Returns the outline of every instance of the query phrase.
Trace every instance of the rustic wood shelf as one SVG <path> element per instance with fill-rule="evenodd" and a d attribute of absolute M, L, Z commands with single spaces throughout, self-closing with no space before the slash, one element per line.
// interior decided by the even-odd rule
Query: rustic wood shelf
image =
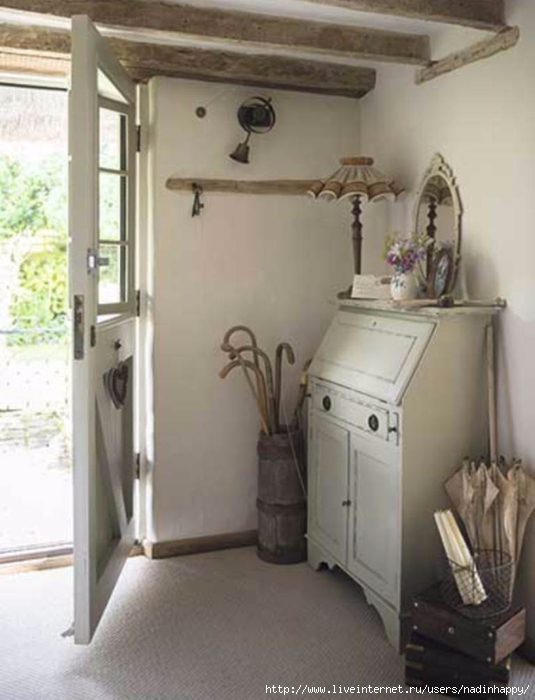
<path fill-rule="evenodd" d="M 166 187 L 172 191 L 192 193 L 194 184 L 201 187 L 204 193 L 209 192 L 262 195 L 305 195 L 315 181 L 309 180 L 241 180 L 219 179 L 189 178 L 172 178 L 167 179 Z"/>

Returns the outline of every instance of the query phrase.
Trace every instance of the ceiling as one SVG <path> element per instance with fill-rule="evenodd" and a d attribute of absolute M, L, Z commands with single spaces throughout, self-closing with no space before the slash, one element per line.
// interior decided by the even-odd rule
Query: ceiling
<path fill-rule="evenodd" d="M 226 56 L 237 55 L 259 57 L 266 61 L 273 56 L 274 72 L 281 72 L 280 57 L 287 57 L 290 63 L 297 60 L 293 74 L 298 75 L 325 69 L 333 86 L 332 94 L 349 94 L 346 88 L 354 75 L 358 78 L 358 67 L 379 71 L 388 70 L 391 64 L 360 53 L 356 55 L 351 50 L 337 51 L 305 45 L 250 42 L 246 39 L 230 40 L 226 37 L 212 36 L 206 30 L 202 35 L 166 30 L 166 25 L 157 28 L 145 26 L 125 26 L 121 18 L 116 21 L 123 26 L 107 22 L 98 26 L 105 34 L 132 43 L 177 47 L 176 70 L 178 76 L 185 51 L 201 50 L 205 54 L 220 52 Z M 330 4 L 334 2 L 352 2 L 348 0 L 186 0 L 192 10 L 214 8 L 231 12 L 252 13 L 271 21 L 283 18 L 299 19 L 299 28 L 304 33 L 315 26 L 336 25 L 331 28 L 366 29 L 388 32 L 429 37 L 430 59 L 437 60 L 447 53 L 464 48 L 493 34 L 489 31 L 442 23 L 359 11 Z M 46 0 L 15 0 L 0 7 L 0 22 L 7 28 L 12 26 L 62 29 L 65 33 L 69 27 L 68 10 L 69 3 Z M 17 39 L 6 30 L 0 40 L 0 71 L 2 67 L 2 50 L 10 54 L 10 66 L 13 61 L 13 50 L 18 50 Z M 154 16 L 168 5 L 185 6 L 181 0 L 166 0 L 165 6 L 158 0 L 128 0 L 134 5 L 154 5 Z M 78 12 L 82 9 L 101 6 L 114 6 L 114 0 L 107 2 L 74 2 L 69 4 Z M 342 75 L 340 92 L 336 92 L 336 72 L 334 77 L 328 66 L 343 68 L 348 67 L 347 75 Z M 302 86 L 309 91 L 328 92 L 327 80 L 325 76 L 326 90 L 316 89 L 321 80 Z M 39 48 L 35 31 L 32 44 L 20 50 L 37 52 Z M 445 0 L 414 0 L 416 5 L 437 4 Z M 406 70 L 415 70 L 406 60 L 391 59 L 395 64 L 406 64 Z M 501 0 L 465 0 L 465 4 L 482 2 L 493 3 Z M 169 64 L 168 74 L 172 74 L 170 53 L 167 49 L 166 60 Z M 47 14 L 28 12 L 29 8 L 45 10 Z M 245 19 L 254 23 L 254 15 L 241 15 Z M 255 67 L 254 61 L 249 69 L 254 81 Z M 55 7 L 64 16 L 55 16 Z M 287 85 L 291 89 L 299 89 L 299 85 Z M 219 22 L 213 23 L 217 35 Z M 398 0 L 384 0 L 395 5 Z M 220 74 L 217 79 L 225 79 Z"/>

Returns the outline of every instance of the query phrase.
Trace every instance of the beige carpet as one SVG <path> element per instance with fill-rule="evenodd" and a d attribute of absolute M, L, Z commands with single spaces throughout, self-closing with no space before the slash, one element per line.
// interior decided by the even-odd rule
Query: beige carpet
<path fill-rule="evenodd" d="M 93 644 L 89 648 L 74 647 L 72 639 L 60 637 L 72 622 L 72 569 L 0 577 L 0 699 L 7 700 L 252 700 L 270 697 L 265 686 L 301 687 L 300 696 L 312 698 L 328 694 L 303 692 L 302 685 L 325 687 L 332 692 L 332 686 L 396 686 L 403 683 L 403 662 L 386 642 L 378 617 L 367 605 L 358 587 L 341 573 L 313 572 L 306 564 L 281 568 L 260 562 L 251 548 L 152 562 L 140 557 L 130 560 Z M 535 698 L 535 668 L 517 660 L 515 667 L 515 683 L 533 683 L 527 698 Z M 393 694 L 381 693 L 368 697 L 392 699 Z M 366 697 L 361 695 L 338 694 L 334 697 Z"/>

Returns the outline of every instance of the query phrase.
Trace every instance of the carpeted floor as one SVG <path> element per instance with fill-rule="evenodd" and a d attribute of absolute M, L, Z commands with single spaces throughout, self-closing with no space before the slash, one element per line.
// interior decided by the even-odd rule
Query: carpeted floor
<path fill-rule="evenodd" d="M 324 687 L 333 692 L 332 686 L 397 686 L 403 683 L 403 661 L 386 642 L 378 616 L 367 605 L 358 587 L 341 573 L 313 572 L 306 564 L 281 568 L 260 562 L 250 548 L 152 562 L 141 557 L 130 560 L 91 647 L 74 647 L 72 639 L 60 636 L 72 623 L 72 569 L 0 577 L 0 700 L 254 700 L 271 696 L 265 686 L 288 686 L 304 697 L 319 697 L 325 693 L 303 691 L 303 685 Z M 513 682 L 533 685 L 525 698 L 535 698 L 535 668 L 517 659 Z M 369 697 L 392 698 L 391 693 L 381 692 Z M 358 697 L 341 693 L 339 697 Z"/>

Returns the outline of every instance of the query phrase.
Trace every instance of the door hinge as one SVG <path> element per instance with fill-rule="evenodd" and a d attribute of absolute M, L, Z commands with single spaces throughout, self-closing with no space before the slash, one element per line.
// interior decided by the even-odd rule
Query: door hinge
<path fill-rule="evenodd" d="M 136 290 L 135 297 L 135 315 L 140 318 L 141 312 L 141 292 L 140 290 Z"/>
<path fill-rule="evenodd" d="M 139 452 L 135 454 L 135 479 L 138 480 L 140 479 L 141 463 L 141 456 Z"/>
<path fill-rule="evenodd" d="M 136 129 L 136 152 L 139 153 L 141 152 L 141 126 L 137 124 Z"/>
<path fill-rule="evenodd" d="M 91 347 L 95 347 L 97 342 L 96 327 L 95 325 L 91 325 L 90 330 L 90 345 Z"/>

